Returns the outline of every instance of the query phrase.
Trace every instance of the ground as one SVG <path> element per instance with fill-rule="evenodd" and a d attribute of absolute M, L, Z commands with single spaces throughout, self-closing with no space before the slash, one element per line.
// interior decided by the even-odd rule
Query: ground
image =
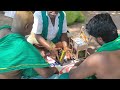
<path fill-rule="evenodd" d="M 11 25 L 12 23 L 12 19 L 4 16 L 4 12 L 2 11 L 0 11 L 0 26 L 6 24 Z"/>

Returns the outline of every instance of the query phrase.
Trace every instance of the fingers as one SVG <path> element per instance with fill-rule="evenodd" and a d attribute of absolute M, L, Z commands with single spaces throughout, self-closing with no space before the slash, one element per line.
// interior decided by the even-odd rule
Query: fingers
<path fill-rule="evenodd" d="M 70 47 L 69 49 L 68 47 L 67 51 L 71 51 Z"/>
<path fill-rule="evenodd" d="M 73 57 L 71 52 L 69 51 L 67 51 L 66 54 L 66 56 L 68 60 L 72 59 L 72 57 Z"/>
<path fill-rule="evenodd" d="M 55 48 L 56 52 L 58 50 L 61 50 L 61 48 Z"/>
<path fill-rule="evenodd" d="M 41 53 L 41 54 L 44 58 L 46 56 L 45 51 L 42 50 Z"/>
<path fill-rule="evenodd" d="M 57 57 L 58 56 L 58 52 L 56 50 L 52 50 L 51 54 L 53 57 Z"/>

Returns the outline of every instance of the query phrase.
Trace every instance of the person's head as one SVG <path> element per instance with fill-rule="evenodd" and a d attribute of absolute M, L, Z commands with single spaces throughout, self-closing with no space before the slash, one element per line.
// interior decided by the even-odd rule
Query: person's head
<path fill-rule="evenodd" d="M 16 11 L 15 17 L 13 19 L 12 27 L 11 31 L 17 33 L 24 35 L 24 36 L 30 34 L 31 30 L 32 30 L 32 26 L 34 21 L 33 13 L 29 11 Z"/>
<path fill-rule="evenodd" d="M 99 14 L 93 17 L 88 23 L 87 25 L 86 23 L 86 30 L 88 33 L 89 34 L 94 37 L 97 42 L 101 45 L 105 43 L 107 43 L 114 40 L 118 37 L 117 28 L 110 15 L 111 14 L 105 13 L 101 13 L 103 14 Z"/>
<path fill-rule="evenodd" d="M 55 18 L 59 12 L 60 11 L 47 11 L 50 18 Z"/>

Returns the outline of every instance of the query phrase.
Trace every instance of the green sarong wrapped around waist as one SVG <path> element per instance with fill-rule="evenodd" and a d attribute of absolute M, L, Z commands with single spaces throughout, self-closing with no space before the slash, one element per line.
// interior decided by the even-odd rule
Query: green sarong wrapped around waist
<path fill-rule="evenodd" d="M 1 51 L 0 58 L 0 73 L 10 72 L 16 70 L 21 70 L 23 71 L 22 76 L 27 77 L 33 77 L 37 75 L 38 75 L 37 72 L 34 71 L 33 68 L 39 68 L 48 67 L 50 66 L 44 59 L 40 54 L 38 50 L 36 48 L 26 41 L 25 37 L 19 34 L 12 33 L 10 34 L 9 34 L 0 39 L 0 53 Z"/>

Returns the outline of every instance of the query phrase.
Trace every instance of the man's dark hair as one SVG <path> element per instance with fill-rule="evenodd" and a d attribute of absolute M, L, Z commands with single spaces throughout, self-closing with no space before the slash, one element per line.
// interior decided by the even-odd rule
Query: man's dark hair
<path fill-rule="evenodd" d="M 96 38 L 99 37 L 101 37 L 105 43 L 109 42 L 114 40 L 118 37 L 117 28 L 112 19 L 110 15 L 111 14 L 106 13 L 102 14 L 104 13 L 100 14 L 99 14 L 93 17 L 88 23 L 87 25 L 86 23 L 86 31 L 92 36 Z"/>

